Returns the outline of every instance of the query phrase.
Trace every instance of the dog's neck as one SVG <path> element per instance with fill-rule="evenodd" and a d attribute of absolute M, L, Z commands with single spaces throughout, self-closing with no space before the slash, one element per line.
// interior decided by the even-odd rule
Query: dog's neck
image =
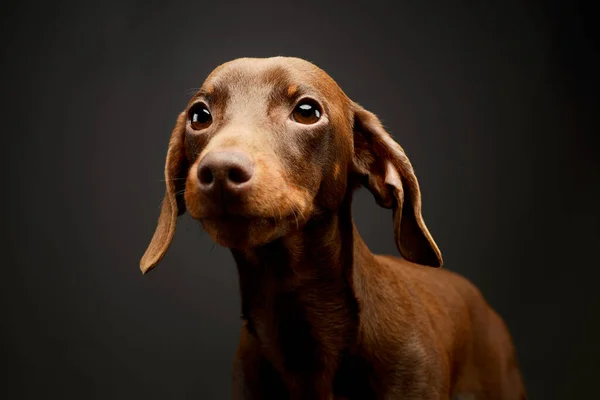
<path fill-rule="evenodd" d="M 350 215 L 350 202 L 338 211 L 310 221 L 300 230 L 252 251 L 232 251 L 238 267 L 242 305 L 242 316 L 247 322 L 246 328 L 263 346 L 269 354 L 265 355 L 278 367 L 289 373 L 335 369 L 340 352 L 351 347 L 354 342 L 358 323 L 358 306 L 352 288 L 352 272 L 354 264 L 366 248 L 357 233 Z M 354 251 L 358 240 L 361 251 Z"/>

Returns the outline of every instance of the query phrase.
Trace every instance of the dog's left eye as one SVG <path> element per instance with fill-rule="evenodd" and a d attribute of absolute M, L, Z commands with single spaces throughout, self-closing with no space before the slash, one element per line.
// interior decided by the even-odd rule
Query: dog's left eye
<path fill-rule="evenodd" d="M 314 124 L 320 119 L 321 115 L 321 111 L 318 106 L 314 102 L 310 101 L 303 101 L 296 106 L 292 114 L 292 119 L 296 122 L 303 124 Z"/>
<path fill-rule="evenodd" d="M 211 125 L 212 121 L 212 117 L 206 105 L 201 103 L 197 103 L 192 106 L 189 113 L 190 123 L 191 127 L 195 130 L 199 130 L 204 129 Z"/>

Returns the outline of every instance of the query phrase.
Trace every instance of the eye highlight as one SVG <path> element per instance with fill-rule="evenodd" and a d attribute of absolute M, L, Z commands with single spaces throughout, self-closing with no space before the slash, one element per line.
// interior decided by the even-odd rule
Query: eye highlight
<path fill-rule="evenodd" d="M 206 105 L 202 103 L 196 103 L 190 108 L 189 113 L 189 118 L 192 129 L 196 130 L 200 130 L 208 128 L 212 122 L 212 116 Z"/>
<path fill-rule="evenodd" d="M 291 116 L 294 121 L 298 123 L 308 125 L 316 123 L 321 117 L 322 112 L 318 105 L 313 101 L 308 99 L 300 101 L 293 111 Z"/>

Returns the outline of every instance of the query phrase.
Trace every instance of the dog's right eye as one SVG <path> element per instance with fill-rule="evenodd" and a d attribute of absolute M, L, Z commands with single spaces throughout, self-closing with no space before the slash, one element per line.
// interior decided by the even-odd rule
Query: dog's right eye
<path fill-rule="evenodd" d="M 205 129 L 211 125 L 212 121 L 212 117 L 206 105 L 202 103 L 195 103 L 190 109 L 189 114 L 190 124 L 193 130 L 200 130 Z"/>

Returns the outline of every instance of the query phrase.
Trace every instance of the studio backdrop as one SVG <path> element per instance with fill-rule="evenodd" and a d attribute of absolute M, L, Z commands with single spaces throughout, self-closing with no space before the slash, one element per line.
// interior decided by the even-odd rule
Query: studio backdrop
<path fill-rule="evenodd" d="M 315 63 L 331 75 L 352 99 L 377 114 L 411 159 L 422 188 L 424 218 L 444 256 L 445 267 L 472 280 L 507 323 L 515 343 L 526 386 L 532 399 L 592 398 L 600 369 L 598 264 L 599 234 L 598 158 L 594 125 L 597 67 L 585 8 L 555 3 L 527 7 L 518 1 L 408 2 L 329 2 L 133 1 L 107 2 L 11 2 L 1 7 L 1 113 L 3 189 L 0 292 L 1 306 L 0 331 L 3 369 L 0 396 L 7 399 L 225 399 L 231 396 L 232 363 L 241 324 L 237 274 L 231 252 L 214 244 L 188 215 L 181 216 L 174 242 L 161 265 L 143 277 L 137 265 L 154 231 L 164 191 L 163 169 L 170 132 L 177 117 L 209 72 L 221 63 L 240 57 L 297 56 Z M 367 190 L 356 193 L 353 210 L 359 231 L 373 252 L 396 255 L 390 211 L 379 208 Z"/>

